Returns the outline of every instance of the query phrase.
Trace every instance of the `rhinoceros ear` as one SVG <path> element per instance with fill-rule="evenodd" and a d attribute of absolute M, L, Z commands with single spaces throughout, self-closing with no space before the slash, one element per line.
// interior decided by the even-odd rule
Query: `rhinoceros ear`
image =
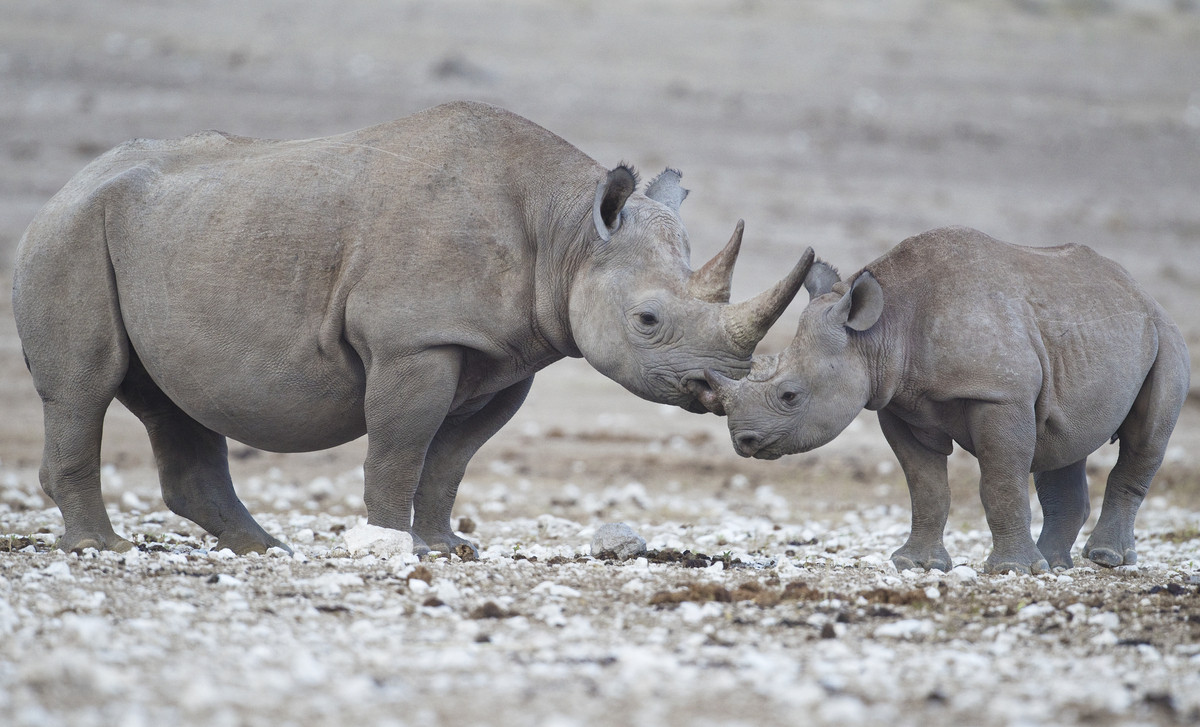
<path fill-rule="evenodd" d="M 857 331 L 866 331 L 876 323 L 883 311 L 884 299 L 882 288 L 870 272 L 864 271 L 852 281 L 847 292 L 828 311 L 831 322 L 848 327 Z"/>
<path fill-rule="evenodd" d="M 620 225 L 620 214 L 628 198 L 637 187 L 637 175 L 633 169 L 622 164 L 607 174 L 606 178 L 598 183 L 593 208 L 593 222 L 602 241 L 608 242 Z"/>
<path fill-rule="evenodd" d="M 810 301 L 831 291 L 834 284 L 841 281 L 837 269 L 822 260 L 815 260 L 804 281 L 804 286 L 808 292 Z"/>
<path fill-rule="evenodd" d="M 678 214 L 681 204 L 690 191 L 680 186 L 681 174 L 678 170 L 667 168 L 650 183 L 645 192 L 645 196 L 668 207 Z"/>

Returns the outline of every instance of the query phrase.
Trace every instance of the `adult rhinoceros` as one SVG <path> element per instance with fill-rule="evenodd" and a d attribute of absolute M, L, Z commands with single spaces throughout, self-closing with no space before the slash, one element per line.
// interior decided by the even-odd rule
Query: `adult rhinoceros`
<path fill-rule="evenodd" d="M 730 275 L 741 241 L 741 223 L 727 246 L 698 272 L 690 270 L 688 238 L 677 211 L 686 193 L 670 169 L 639 194 L 635 174 L 624 165 L 608 171 L 565 141 L 520 116 L 488 105 L 459 102 L 340 136 L 298 141 L 257 140 L 209 132 L 169 141 L 134 140 L 109 152 L 84 169 L 38 213 L 19 245 L 14 278 L 13 307 L 28 366 L 43 402 L 45 446 L 40 483 L 64 514 L 63 550 L 130 548 L 113 530 L 102 503 L 99 474 L 102 419 L 114 396 L 139 417 L 149 431 L 165 503 L 239 553 L 280 545 L 256 523 L 234 492 L 228 468 L 226 436 L 262 449 L 287 452 L 327 448 L 368 434 L 364 498 L 370 524 L 411 532 L 417 550 L 473 548 L 450 529 L 451 510 L 466 463 L 522 404 L 536 371 L 565 356 L 584 357 L 595 368 L 643 398 L 704 411 L 687 389 L 710 368 L 734 378 L 745 374 L 753 347 L 794 296 L 811 262 L 811 250 L 777 286 L 744 303 L 728 305 Z"/>

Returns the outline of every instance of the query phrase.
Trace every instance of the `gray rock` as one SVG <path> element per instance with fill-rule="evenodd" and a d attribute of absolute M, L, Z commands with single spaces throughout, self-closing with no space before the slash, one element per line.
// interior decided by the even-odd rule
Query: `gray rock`
<path fill-rule="evenodd" d="M 597 529 L 591 544 L 591 551 L 594 558 L 610 558 L 618 560 L 625 560 L 643 555 L 647 550 L 646 541 L 629 526 L 623 523 L 607 523 Z"/>

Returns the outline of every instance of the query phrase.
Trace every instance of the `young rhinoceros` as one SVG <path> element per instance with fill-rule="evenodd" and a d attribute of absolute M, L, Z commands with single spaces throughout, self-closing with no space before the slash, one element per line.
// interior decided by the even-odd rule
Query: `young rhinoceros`
<path fill-rule="evenodd" d="M 796 337 L 781 355 L 756 357 L 750 374 L 739 382 L 709 371 L 706 405 L 726 412 L 734 446 L 740 455 L 769 459 L 815 448 L 832 440 L 864 407 L 874 410 L 907 478 L 912 504 L 912 530 L 908 541 L 891 556 L 897 567 L 949 570 L 952 562 L 942 542 L 949 509 L 947 458 L 955 442 L 979 459 L 980 493 L 994 541 L 987 570 L 1033 572 L 1072 567 L 1070 550 L 1089 513 L 1085 458 L 1107 441 L 1120 439 L 1120 456 L 1110 474 L 1099 520 L 1082 553 L 1103 567 L 1135 563 L 1133 521 L 1161 460 L 1189 387 L 1189 357 L 1180 331 L 1156 302 L 1115 263 L 1080 245 L 1035 249 L 1007 244 L 968 228 L 944 228 L 911 237 L 842 283 L 831 269 L 818 263 L 806 281 L 813 298 L 802 314 Z M 1037 545 L 1031 540 L 1027 477 L 1032 471 L 1045 520 Z"/>

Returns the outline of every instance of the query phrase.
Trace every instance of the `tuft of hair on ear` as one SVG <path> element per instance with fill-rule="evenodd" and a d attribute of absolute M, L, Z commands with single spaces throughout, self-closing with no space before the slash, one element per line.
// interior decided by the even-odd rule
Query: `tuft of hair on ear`
<path fill-rule="evenodd" d="M 663 171 L 652 179 L 647 186 L 647 190 L 653 188 L 660 180 L 664 180 L 672 176 L 677 180 L 682 180 L 682 173 L 677 168 L 667 167 Z"/>
<path fill-rule="evenodd" d="M 640 185 L 640 176 L 634 165 L 633 165 L 623 160 L 618 163 L 614 170 L 623 168 L 632 175 L 634 188 L 636 190 Z"/>

